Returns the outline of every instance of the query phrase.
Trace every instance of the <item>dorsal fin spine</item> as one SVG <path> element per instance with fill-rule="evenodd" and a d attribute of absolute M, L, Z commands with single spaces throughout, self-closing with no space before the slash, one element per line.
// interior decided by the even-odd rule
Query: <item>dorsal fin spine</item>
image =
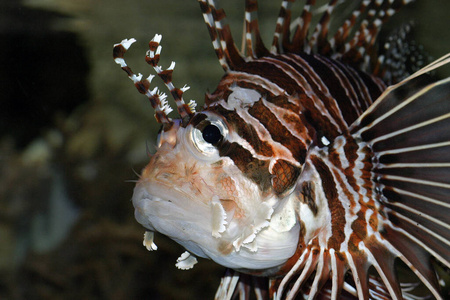
<path fill-rule="evenodd" d="M 315 5 L 316 0 L 307 0 L 303 8 L 301 16 L 301 22 L 297 25 L 291 43 L 290 41 L 291 46 L 292 44 L 290 52 L 298 53 L 299 52 L 309 52 L 304 48 L 307 44 L 309 28 L 310 28 L 312 16 L 311 8 Z"/>
<path fill-rule="evenodd" d="M 280 40 L 283 36 L 285 31 L 286 23 L 289 23 L 290 18 L 291 17 L 287 18 L 287 13 L 290 12 L 290 8 L 292 4 L 296 0 L 283 0 L 281 5 L 279 14 L 277 20 L 276 26 L 271 47 L 270 52 L 274 54 L 279 54 L 280 52 Z"/>
<path fill-rule="evenodd" d="M 205 23 L 208 29 L 212 43 L 214 49 L 218 58 L 219 62 L 224 70 L 228 71 L 230 68 L 228 63 L 224 56 L 224 52 L 221 45 L 215 25 L 215 20 L 213 16 L 211 7 L 206 0 L 199 0 L 200 7 L 204 18 Z"/>
<path fill-rule="evenodd" d="M 269 52 L 264 45 L 260 33 L 258 19 L 257 20 L 258 0 L 246 0 L 245 5 L 245 22 L 244 35 L 245 37 L 243 43 L 244 43 L 242 49 L 243 49 L 242 53 L 244 53 L 244 48 L 246 51 L 246 58 L 255 58 L 264 56 L 268 54 Z"/>
<path fill-rule="evenodd" d="M 215 51 L 220 63 L 225 71 L 235 70 L 237 66 L 243 63 L 244 59 L 241 55 L 235 44 L 228 24 L 225 25 L 226 15 L 223 9 L 217 9 L 213 0 L 198 0 L 213 44 Z"/>
<path fill-rule="evenodd" d="M 319 53 L 323 54 L 327 54 L 331 49 L 330 44 L 327 38 L 330 22 L 331 15 L 338 4 L 338 0 L 330 0 L 327 7 L 326 11 L 322 15 L 322 16 L 313 33 L 309 41 L 309 48 L 313 48 L 314 46 L 318 49 L 320 49 Z"/>

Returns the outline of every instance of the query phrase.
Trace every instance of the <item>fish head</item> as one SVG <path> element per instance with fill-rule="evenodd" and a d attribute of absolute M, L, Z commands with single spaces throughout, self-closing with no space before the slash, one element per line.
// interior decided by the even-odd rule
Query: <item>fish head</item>
<path fill-rule="evenodd" d="M 247 72 L 227 72 L 214 92 L 206 97 L 204 109 L 195 113 L 195 100 L 185 104 L 182 95 L 189 87 L 176 88 L 171 81 L 175 62 L 165 71 L 158 64 L 161 48 L 161 35 L 156 35 L 149 43 L 146 62 L 151 65 L 169 90 L 176 103 L 179 119 L 173 120 L 168 115 L 172 109 L 166 100 L 167 96 L 157 88 L 150 89 L 153 74 L 146 78 L 134 73 L 124 60 L 124 54 L 135 40 L 127 39 L 114 46 L 113 54 L 115 61 L 125 71 L 140 93 L 146 95 L 155 111 L 156 120 L 163 125 L 158 138 L 156 154 L 150 155 L 150 161 L 143 171 L 135 188 L 132 200 L 137 221 L 147 229 L 144 244 L 150 249 L 156 249 L 153 239 L 153 232 L 159 232 L 176 241 L 197 256 L 209 258 L 222 265 L 239 271 L 267 275 L 277 274 L 295 254 L 299 254 L 305 245 L 304 234 L 312 231 L 307 228 L 317 228 L 317 219 L 309 218 L 307 226 L 301 219 L 305 217 L 303 201 L 298 201 L 302 194 L 297 186 L 305 186 L 301 175 L 311 134 L 304 124 L 299 107 L 295 105 L 297 96 L 261 77 L 252 75 L 253 69 L 249 63 Z M 287 114 L 270 106 L 275 103 L 280 104 Z M 187 256 L 181 255 L 181 261 Z"/>
<path fill-rule="evenodd" d="M 293 193 L 296 177 L 275 172 L 279 161 L 259 151 L 255 151 L 252 146 L 262 142 L 260 135 L 252 126 L 242 124 L 241 112 L 248 110 L 248 106 L 260 99 L 260 94 L 251 89 L 240 88 L 232 84 L 229 92 L 215 95 L 216 102 L 206 105 L 205 110 L 193 114 L 188 120 L 174 120 L 170 126 L 165 126 L 159 134 L 156 153 L 152 155 L 135 188 L 132 200 L 135 208 L 135 217 L 147 230 L 164 234 L 177 242 L 195 255 L 211 259 L 224 266 L 240 270 L 263 270 L 271 273 L 284 263 L 296 252 L 300 229 L 296 205 L 299 201 L 294 201 Z M 292 181 L 281 190 L 277 174 Z M 290 172 L 289 165 L 285 163 L 285 169 Z"/>

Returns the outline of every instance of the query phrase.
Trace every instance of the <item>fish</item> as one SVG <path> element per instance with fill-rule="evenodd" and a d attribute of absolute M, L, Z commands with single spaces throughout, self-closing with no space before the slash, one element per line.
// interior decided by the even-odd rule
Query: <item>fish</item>
<path fill-rule="evenodd" d="M 430 63 L 423 52 L 411 50 L 406 38 L 412 30 L 410 25 L 401 26 L 381 42 L 379 32 L 390 18 L 411 0 L 395 0 L 330 1 L 324 6 L 317 5 L 315 0 L 305 0 L 298 11 L 293 9 L 294 0 L 282 0 L 271 45 L 267 47 L 260 33 L 257 0 L 246 0 L 242 50 L 236 46 L 224 11 L 212 0 L 198 0 L 218 60 L 225 73 L 213 93 L 206 93 L 204 106 L 199 110 L 195 101 L 186 102 L 183 97 L 189 86 L 176 87 L 173 82 L 174 62 L 166 69 L 158 65 L 162 51 L 162 36 L 156 33 L 144 58 L 156 74 L 145 78 L 133 72 L 123 57 L 136 39 L 126 39 L 113 46 L 113 58 L 127 74 L 138 90 L 149 99 L 161 128 L 156 143 L 156 152 L 149 155 L 150 161 L 141 173 L 132 197 L 136 220 L 145 228 L 143 245 L 149 250 L 156 251 L 155 232 L 167 236 L 187 249 L 175 262 L 178 269 L 189 270 L 198 262 L 196 257 L 207 258 L 227 268 L 215 295 L 216 299 L 249 298 L 252 293 L 258 299 L 445 299 L 443 279 L 434 269 L 450 270 L 450 78 L 436 79 L 429 75 L 450 65 L 450 53 Z M 163 81 L 176 105 L 177 118 L 168 117 L 172 109 L 166 94 L 157 87 L 150 88 L 156 75 Z M 356 5 L 332 33 L 330 22 L 341 16 L 339 6 Z M 427 292 L 421 298 L 412 292 L 420 283 Z M 399 271 L 411 273 L 417 281 L 403 279 Z"/>

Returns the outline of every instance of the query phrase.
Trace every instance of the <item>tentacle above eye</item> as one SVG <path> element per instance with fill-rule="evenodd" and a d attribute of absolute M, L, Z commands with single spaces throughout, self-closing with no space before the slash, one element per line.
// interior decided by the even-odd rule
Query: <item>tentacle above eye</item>
<path fill-rule="evenodd" d="M 167 95 L 163 93 L 157 88 L 150 90 L 150 84 L 155 75 L 151 75 L 147 78 L 143 79 L 141 74 L 135 75 L 129 66 L 125 63 L 124 55 L 130 47 L 136 40 L 133 38 L 123 40 L 122 42 L 114 45 L 113 54 L 116 63 L 120 65 L 134 83 L 139 92 L 147 96 L 155 112 L 155 116 L 158 123 L 166 124 L 166 128 L 171 128 L 172 120 L 167 116 L 172 110 L 167 101 Z M 175 87 L 172 81 L 172 76 L 175 65 L 174 61 L 165 71 L 158 65 L 162 48 L 160 44 L 162 36 L 156 33 L 153 38 L 149 43 L 149 50 L 145 58 L 147 63 L 153 67 L 157 74 L 163 81 L 170 92 L 176 103 L 178 112 L 184 123 L 187 123 L 195 111 L 196 103 L 193 99 L 187 105 L 183 98 L 183 93 L 190 88 L 186 85 L 181 88 Z"/>

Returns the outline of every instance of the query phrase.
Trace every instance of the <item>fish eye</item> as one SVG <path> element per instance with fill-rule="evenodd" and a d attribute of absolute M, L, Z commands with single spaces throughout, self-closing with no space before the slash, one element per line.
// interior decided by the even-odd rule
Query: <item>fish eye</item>
<path fill-rule="evenodd" d="M 228 128 L 223 118 L 215 114 L 208 112 L 204 112 L 199 115 L 204 119 L 198 123 L 199 124 L 194 125 L 190 131 L 190 144 L 194 146 L 195 152 L 199 154 L 204 157 L 211 157 L 217 155 L 217 147 L 219 143 L 225 139 L 228 134 Z"/>
<path fill-rule="evenodd" d="M 203 129 L 202 134 L 203 139 L 208 143 L 212 144 L 213 145 L 217 144 L 223 137 L 221 132 L 219 128 L 216 126 L 212 124 L 209 124 Z"/>

